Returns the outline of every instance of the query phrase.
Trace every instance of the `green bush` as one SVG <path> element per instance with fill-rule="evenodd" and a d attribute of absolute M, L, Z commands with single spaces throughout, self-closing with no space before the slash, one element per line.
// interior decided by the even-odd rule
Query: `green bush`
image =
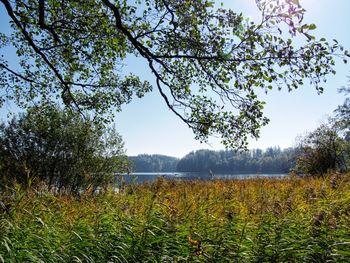
<path fill-rule="evenodd" d="M 298 156 L 296 162 L 296 169 L 304 174 L 317 175 L 323 175 L 330 171 L 343 171 L 347 170 L 347 159 L 349 149 L 347 141 L 341 138 L 335 126 L 326 125 L 322 125 L 300 140 L 300 144 L 298 150 Z"/>
<path fill-rule="evenodd" d="M 58 191 L 64 190 L 68 192 L 75 193 L 88 188 L 97 189 L 97 187 L 104 187 L 113 182 L 116 172 L 125 172 L 129 165 L 123 149 L 123 142 L 121 137 L 114 128 L 108 128 L 100 124 L 96 124 L 88 118 L 68 110 L 62 110 L 55 106 L 32 107 L 25 113 L 15 117 L 7 123 L 1 123 L 0 128 L 0 177 L 2 185 L 10 185 L 16 182 L 26 187 L 34 181 L 44 182 Z"/>

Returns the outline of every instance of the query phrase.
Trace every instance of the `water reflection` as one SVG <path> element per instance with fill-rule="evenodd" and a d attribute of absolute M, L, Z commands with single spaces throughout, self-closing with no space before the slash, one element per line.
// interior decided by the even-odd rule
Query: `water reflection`
<path fill-rule="evenodd" d="M 217 173 L 219 174 L 213 173 L 194 173 L 189 172 L 165 173 L 167 172 L 159 173 L 154 173 L 140 172 L 138 173 L 133 173 L 129 175 L 124 175 L 124 180 L 128 183 L 132 182 L 139 183 L 154 181 L 159 177 L 163 177 L 169 179 L 193 180 L 202 180 L 225 179 L 244 179 L 260 177 L 283 177 L 289 174 L 265 174 L 253 173 L 249 174 Z"/>

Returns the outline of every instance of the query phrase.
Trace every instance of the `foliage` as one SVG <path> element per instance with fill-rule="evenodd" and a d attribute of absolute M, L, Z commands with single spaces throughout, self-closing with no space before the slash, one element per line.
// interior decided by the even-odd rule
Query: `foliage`
<path fill-rule="evenodd" d="M 342 105 L 339 105 L 337 109 L 335 111 L 335 121 L 336 125 L 342 132 L 345 139 L 349 142 L 350 142 L 350 98 L 348 97 L 350 93 L 350 77 L 348 77 L 348 82 L 347 86 L 341 88 L 340 91 L 341 93 L 345 94 L 346 97 Z"/>
<path fill-rule="evenodd" d="M 349 174 L 344 176 L 335 174 L 324 178 L 299 178 L 257 179 L 222 181 L 170 181 L 162 179 L 152 183 L 127 187 L 119 193 L 111 192 L 99 195 L 84 194 L 78 200 L 69 195 L 55 196 L 44 190 L 24 192 L 16 187 L 13 192 L 1 192 L 0 234 L 0 261 L 10 262 L 348 262 L 350 247 L 349 227 L 350 187 Z"/>
<path fill-rule="evenodd" d="M 279 148 L 269 148 L 264 151 L 260 149 L 257 149 L 244 152 L 226 151 L 221 151 L 199 150 L 195 152 L 191 152 L 180 160 L 177 166 L 177 171 L 186 172 L 207 172 L 212 171 L 215 175 L 215 172 L 246 173 L 288 173 L 294 165 L 295 150 L 291 148 L 283 150 Z"/>
<path fill-rule="evenodd" d="M 19 62 L 16 67 L 4 57 L 0 57 L 0 86 L 3 90 L 2 101 L 11 100 L 24 107 L 40 101 L 60 101 L 81 113 L 90 112 L 98 117 L 111 118 L 111 113 L 130 101 L 134 95 L 141 97 L 153 88 L 149 83 L 123 69 L 122 65 L 134 56 L 141 57 L 153 75 L 155 86 L 169 108 L 193 130 L 197 139 L 205 142 L 210 135 L 219 135 L 226 146 L 245 147 L 249 136 L 258 137 L 261 126 L 266 125 L 268 120 L 263 114 L 264 102 L 259 100 L 257 94 L 261 89 L 267 91 L 275 87 L 291 90 L 298 88 L 307 80 L 321 93 L 323 89 L 321 84 L 330 73 L 334 73 L 334 55 L 350 56 L 337 42 L 328 42 L 323 38 L 317 39 L 310 34 L 317 26 L 303 23 L 304 10 L 296 0 L 255 0 L 261 12 L 261 21 L 257 23 L 252 22 L 232 10 L 216 6 L 213 0 L 150 0 L 140 1 L 82 0 L 18 1 L 0 0 L 12 27 L 12 31 L 0 33 L 0 49 L 9 46 L 15 49 Z M 299 44 L 295 44 L 292 39 L 297 36 Z"/>
<path fill-rule="evenodd" d="M 347 142 L 339 136 L 339 131 L 333 126 L 323 124 L 314 131 L 309 133 L 308 135 L 301 139 L 299 147 L 299 155 L 296 164 L 296 169 L 306 174 L 317 175 L 322 175 L 331 170 L 335 171 L 338 170 L 347 170 L 347 158 L 349 158 L 349 146 Z"/>
<path fill-rule="evenodd" d="M 60 190 L 76 193 L 81 190 L 91 187 L 105 186 L 114 181 L 115 172 L 124 172 L 128 167 L 128 162 L 124 154 L 122 138 L 114 129 L 103 128 L 95 124 L 89 119 L 83 119 L 80 115 L 69 110 L 62 110 L 52 106 L 30 108 L 26 113 L 15 117 L 6 124 L 2 123 L 0 127 L 0 176 L 2 184 L 11 184 L 15 181 L 26 187 L 34 181 L 43 182 Z"/>
<path fill-rule="evenodd" d="M 133 170 L 136 172 L 175 172 L 176 170 L 176 166 L 179 160 L 178 158 L 156 154 L 152 155 L 144 154 L 140 154 L 142 155 L 134 156 L 129 156 L 128 159 L 132 162 L 133 166 Z"/>

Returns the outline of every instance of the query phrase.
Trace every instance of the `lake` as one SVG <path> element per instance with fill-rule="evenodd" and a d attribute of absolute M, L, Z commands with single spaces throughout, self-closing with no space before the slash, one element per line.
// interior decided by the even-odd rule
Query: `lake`
<path fill-rule="evenodd" d="M 276 174 L 256 173 L 243 174 L 223 173 L 216 173 L 212 176 L 208 173 L 201 172 L 203 173 L 197 172 L 162 172 L 158 173 L 152 172 L 136 172 L 138 173 L 133 173 L 129 175 L 123 175 L 126 182 L 132 182 L 140 183 L 154 181 L 159 177 L 163 177 L 168 179 L 191 180 L 201 180 L 224 179 L 245 179 L 257 177 L 283 177 L 289 175 L 281 173 Z"/>

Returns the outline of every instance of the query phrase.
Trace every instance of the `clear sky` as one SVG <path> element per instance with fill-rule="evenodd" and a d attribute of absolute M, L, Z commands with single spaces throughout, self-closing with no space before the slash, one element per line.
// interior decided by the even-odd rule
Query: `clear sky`
<path fill-rule="evenodd" d="M 250 148 L 266 148 L 272 146 L 289 147 L 294 145 L 297 136 L 314 129 L 331 114 L 336 107 L 343 102 L 344 98 L 342 94 L 337 93 L 338 88 L 345 85 L 350 74 L 350 64 L 345 65 L 339 60 L 336 67 L 337 75 L 328 77 L 328 82 L 324 85 L 325 91 L 323 95 L 318 95 L 315 89 L 306 85 L 290 93 L 285 90 L 280 91 L 274 90 L 266 94 L 262 94 L 260 99 L 267 102 L 264 112 L 266 116 L 270 118 L 270 123 L 262 129 L 260 140 L 250 142 Z M 123 137 L 128 155 L 135 155 L 143 153 L 153 154 L 155 153 L 181 157 L 193 150 L 206 148 L 215 150 L 224 149 L 217 138 L 212 138 L 209 144 L 202 144 L 196 141 L 192 132 L 184 123 L 168 110 L 165 103 L 156 90 L 141 99 L 134 99 L 130 104 L 122 106 L 122 112 L 116 115 L 115 123 L 118 130 Z M 318 26 L 314 33 L 317 37 L 324 37 L 330 40 L 335 38 L 346 48 L 350 51 L 350 0 L 300 0 L 301 5 L 307 10 L 304 22 L 314 23 Z M 224 7 L 231 8 L 237 12 L 241 12 L 252 19 L 258 19 L 260 16 L 255 4 L 255 0 L 224 0 Z M 145 63 L 140 59 L 133 59 L 128 62 L 126 69 L 138 74 L 154 83 L 153 77 L 150 73 Z M 7 27 L 1 17 L 4 13 L 0 6 L 0 28 Z M 10 110 L 9 105 L 0 111 L 3 113 Z"/>
<path fill-rule="evenodd" d="M 314 129 L 331 114 L 336 107 L 343 102 L 344 98 L 342 94 L 338 94 L 337 89 L 347 83 L 346 76 L 350 75 L 350 65 L 345 65 L 339 61 L 336 67 L 337 75 L 328 77 L 328 82 L 324 85 L 325 91 L 322 95 L 318 95 L 315 89 L 306 85 L 290 93 L 285 90 L 280 91 L 274 90 L 266 95 L 262 95 L 261 99 L 267 102 L 265 109 L 266 116 L 270 118 L 270 123 L 262 129 L 259 141 L 251 140 L 249 148 L 266 148 L 272 146 L 289 147 L 295 145 L 296 137 Z M 191 130 L 169 111 L 156 90 L 141 99 L 136 99 L 123 107 L 123 111 L 116 116 L 116 127 L 123 136 L 128 155 L 136 155 L 142 153 L 157 153 L 180 157 L 193 150 L 206 148 L 215 150 L 224 149 L 217 138 L 212 138 L 209 145 L 200 143 L 195 140 Z M 315 23 L 318 28 L 313 32 L 316 36 L 330 39 L 337 39 L 346 48 L 350 51 L 350 0 L 300 0 L 301 5 L 307 10 L 304 22 Z M 223 4 L 254 19 L 260 17 L 255 4 L 255 0 L 225 0 Z M 132 61 L 129 67 L 152 81 L 152 77 L 141 61 Z"/>

